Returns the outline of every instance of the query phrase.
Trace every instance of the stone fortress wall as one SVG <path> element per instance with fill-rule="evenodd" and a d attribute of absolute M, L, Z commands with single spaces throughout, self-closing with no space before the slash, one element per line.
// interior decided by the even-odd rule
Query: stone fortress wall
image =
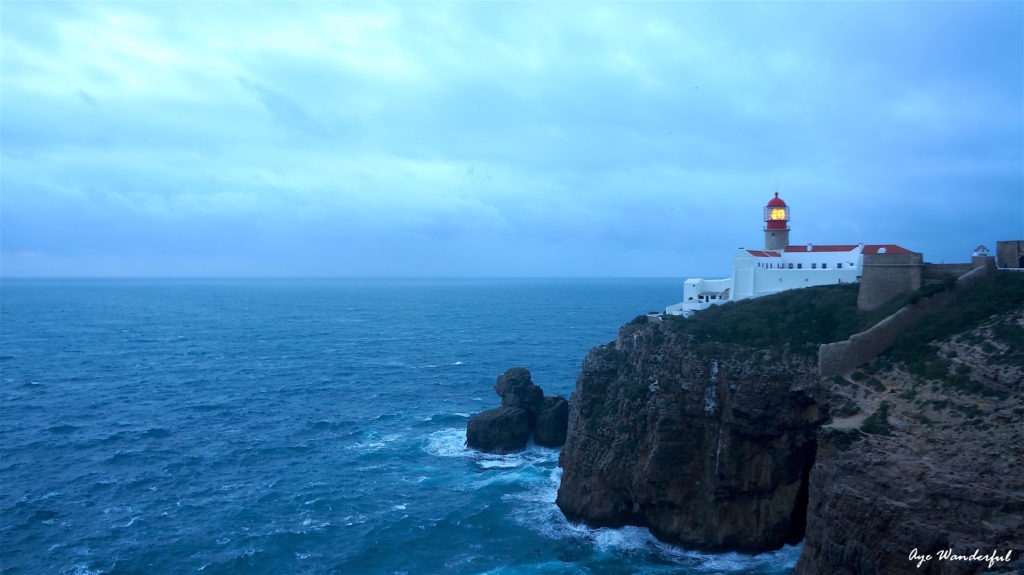
<path fill-rule="evenodd" d="M 847 373 L 872 360 L 891 346 L 901 334 L 924 318 L 944 309 L 955 297 L 982 279 L 995 268 L 995 259 L 991 257 L 976 257 L 971 260 L 975 267 L 958 278 L 953 288 L 909 304 L 867 330 L 853 335 L 848 340 L 820 345 L 818 357 L 818 370 L 820 375 L 829 376 Z M 868 283 L 869 290 L 876 290 L 872 297 L 901 284 L 910 274 L 901 278 L 896 274 L 886 274 L 883 267 L 880 280 L 890 282 L 881 288 L 874 288 Z M 864 293 L 865 284 L 863 277 L 859 292 Z"/>
<path fill-rule="evenodd" d="M 996 263 L 997 267 L 1007 269 L 1019 269 L 1024 268 L 1024 240 L 1013 240 L 1009 241 L 996 241 Z"/>
<path fill-rule="evenodd" d="M 876 309 L 901 294 L 919 289 L 922 284 L 922 268 L 923 257 L 921 253 L 892 253 L 864 254 L 857 305 L 860 310 L 868 311 Z"/>

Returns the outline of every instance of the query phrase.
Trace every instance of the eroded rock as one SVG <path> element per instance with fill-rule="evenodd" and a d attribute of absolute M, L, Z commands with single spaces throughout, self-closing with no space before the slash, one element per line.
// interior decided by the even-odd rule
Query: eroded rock
<path fill-rule="evenodd" d="M 537 418 L 534 433 L 535 442 L 539 445 L 549 447 L 562 447 L 566 441 L 569 407 L 567 400 L 560 396 L 549 396 L 544 398 L 542 406 Z"/>
<path fill-rule="evenodd" d="M 479 413 L 470 418 L 467 424 L 467 446 L 486 452 L 497 453 L 506 453 L 521 450 L 525 448 L 531 433 L 530 422 L 530 416 L 526 410 L 518 407 L 501 407 Z"/>
<path fill-rule="evenodd" d="M 498 378 L 494 390 L 501 398 L 501 408 L 489 410 L 473 416 L 467 424 L 467 446 L 489 452 L 506 452 L 520 450 L 526 446 L 531 433 L 535 433 L 535 440 L 538 445 L 550 447 L 560 447 L 565 441 L 568 416 L 568 403 L 560 396 L 545 397 L 541 388 L 533 383 L 530 372 L 525 367 L 510 368 Z"/>

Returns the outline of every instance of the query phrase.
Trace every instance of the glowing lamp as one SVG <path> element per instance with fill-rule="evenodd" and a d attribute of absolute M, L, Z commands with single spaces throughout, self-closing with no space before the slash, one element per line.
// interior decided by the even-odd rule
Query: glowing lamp
<path fill-rule="evenodd" d="M 790 213 L 787 205 L 783 200 L 778 197 L 778 192 L 776 192 L 774 197 L 768 202 L 764 209 L 764 220 L 766 223 L 765 230 L 788 230 L 788 223 L 790 219 Z"/>

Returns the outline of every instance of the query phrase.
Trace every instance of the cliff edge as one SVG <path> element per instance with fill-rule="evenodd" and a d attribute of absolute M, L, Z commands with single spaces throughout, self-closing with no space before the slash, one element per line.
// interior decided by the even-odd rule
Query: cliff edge
<path fill-rule="evenodd" d="M 620 329 L 616 341 L 589 352 L 570 401 L 568 438 L 560 458 L 563 474 L 556 502 L 568 518 L 595 526 L 643 525 L 661 539 L 690 548 L 760 552 L 805 539 L 797 574 L 977 573 L 1024 569 L 1018 560 L 1024 548 L 1024 354 L 1024 274 L 997 273 L 956 298 L 946 309 L 906 332 L 876 360 L 844 374 L 822 378 L 817 369 L 817 346 L 861 332 L 903 305 L 914 305 L 936 294 L 916 294 L 872 315 L 856 311 L 855 285 L 811 288 L 708 310 L 688 319 L 640 317 Z M 968 559 L 975 550 L 1007 561 Z M 912 550 L 930 560 L 909 561 Z M 953 559 L 938 554 L 951 549 Z"/>
<path fill-rule="evenodd" d="M 725 347 L 709 352 L 657 324 L 644 321 L 622 327 L 616 342 L 593 350 L 587 357 L 570 402 L 569 435 L 559 461 L 564 470 L 556 502 L 568 518 L 602 526 L 646 525 L 657 537 L 689 547 L 722 550 L 760 551 L 799 541 L 803 536 L 808 477 L 815 452 L 815 432 L 823 422 L 813 361 L 795 356 L 739 360 L 740 348 Z"/>

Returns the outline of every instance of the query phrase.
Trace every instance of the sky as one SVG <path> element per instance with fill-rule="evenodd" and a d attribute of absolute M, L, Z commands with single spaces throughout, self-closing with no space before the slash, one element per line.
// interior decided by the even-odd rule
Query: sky
<path fill-rule="evenodd" d="M 2 1 L 0 10 L 0 275 L 6 277 L 646 277 L 727 276 L 736 247 L 763 247 L 762 208 L 776 190 L 791 207 L 792 243 L 898 243 L 934 262 L 967 261 L 976 245 L 1024 237 L 1024 2 L 546 3 L 135 2 L 97 3 Z"/>

